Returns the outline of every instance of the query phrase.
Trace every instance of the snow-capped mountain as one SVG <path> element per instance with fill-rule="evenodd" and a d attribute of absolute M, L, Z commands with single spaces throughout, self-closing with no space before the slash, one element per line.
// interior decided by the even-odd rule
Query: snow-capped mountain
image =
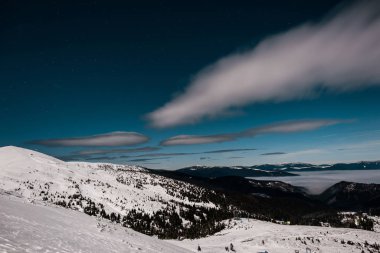
<path fill-rule="evenodd" d="M 181 236 L 200 236 L 196 233 L 209 233 L 215 229 L 216 221 L 206 216 L 210 213 L 214 214 L 220 211 L 218 200 L 224 198 L 212 191 L 183 182 L 151 173 L 142 167 L 101 163 L 65 162 L 38 152 L 11 146 L 0 148 L 0 189 L 19 195 L 32 201 L 43 201 L 56 204 L 92 215 L 99 215 L 120 222 L 125 225 L 148 234 L 153 234 L 170 238 Z M 210 224 L 205 231 L 200 229 L 194 232 L 189 232 L 200 226 L 196 220 L 208 220 Z M 179 231 L 173 231 L 174 227 Z"/>
<path fill-rule="evenodd" d="M 252 166 L 249 168 L 255 168 L 270 171 L 283 171 L 292 173 L 296 173 L 302 171 L 320 171 L 343 170 L 380 170 L 380 161 L 360 161 L 362 162 L 348 163 L 324 164 L 297 163 L 272 164 L 266 164 L 262 165 Z"/>
<path fill-rule="evenodd" d="M 253 177 L 260 177 L 281 176 L 296 176 L 296 175 L 285 171 L 277 170 L 271 170 L 258 168 L 254 167 L 238 166 L 193 166 L 176 170 L 178 172 L 194 176 L 213 178 L 227 176 Z"/>
<path fill-rule="evenodd" d="M 213 178 L 219 177 L 230 176 L 253 177 L 260 177 L 297 176 L 297 172 L 308 171 L 320 171 L 343 170 L 380 170 L 380 161 L 361 161 L 363 162 L 351 163 L 321 164 L 299 163 L 270 164 L 266 164 L 250 166 L 202 166 L 200 165 L 183 168 L 176 170 L 179 172 L 194 176 Z"/>

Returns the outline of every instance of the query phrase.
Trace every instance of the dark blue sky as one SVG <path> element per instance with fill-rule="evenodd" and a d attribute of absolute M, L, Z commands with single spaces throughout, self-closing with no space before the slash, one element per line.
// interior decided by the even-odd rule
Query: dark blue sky
<path fill-rule="evenodd" d="M 243 105 L 232 115 L 213 117 L 192 123 L 160 128 L 151 125 L 146 115 L 156 110 L 183 92 L 199 71 L 220 59 L 233 53 L 249 51 L 261 41 L 269 36 L 287 31 L 306 22 L 317 22 L 348 3 L 337 1 L 248 1 L 243 2 L 219 1 L 197 2 L 189 1 L 61 1 L 38 3 L 30 1 L 2 1 L 0 9 L 0 119 L 0 146 L 15 145 L 33 149 L 67 159 L 135 163 L 157 168 L 176 168 L 192 164 L 249 164 L 298 161 L 321 163 L 332 161 L 367 160 L 378 159 L 380 139 L 379 87 L 374 86 L 345 92 L 319 90 L 317 95 L 310 98 L 281 101 L 267 101 Z M 208 135 L 236 133 L 284 121 L 342 120 L 342 122 L 327 124 L 300 131 L 260 132 L 248 137 L 234 137 L 227 141 L 202 144 L 160 146 L 160 142 L 176 135 Z M 94 145 L 47 145 L 41 142 L 53 139 L 67 139 L 106 134 L 116 131 L 136 132 L 148 137 L 150 141 L 129 145 L 108 146 Z M 124 149 L 123 152 L 106 152 L 88 156 L 75 153 L 85 150 L 107 150 Z M 141 147 L 152 147 L 158 149 L 142 152 L 124 151 Z M 261 155 L 274 152 L 287 154 Z M 220 150 L 225 152 L 208 152 Z"/>

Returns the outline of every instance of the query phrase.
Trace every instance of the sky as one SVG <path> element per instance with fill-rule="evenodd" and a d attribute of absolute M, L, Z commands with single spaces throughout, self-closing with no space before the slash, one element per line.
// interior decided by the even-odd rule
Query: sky
<path fill-rule="evenodd" d="M 0 2 L 0 146 L 12 145 L 32 149 L 69 161 L 108 162 L 126 164 L 136 164 L 151 168 L 174 169 L 194 165 L 251 165 L 267 163 L 304 162 L 317 163 L 349 162 L 380 159 L 380 4 L 376 1 L 247 1 L 241 2 L 219 1 L 56 1 L 47 3 L 15 0 Z"/>

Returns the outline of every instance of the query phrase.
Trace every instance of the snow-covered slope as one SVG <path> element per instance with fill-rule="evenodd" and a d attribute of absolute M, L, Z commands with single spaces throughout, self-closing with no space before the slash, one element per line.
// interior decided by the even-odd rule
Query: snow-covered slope
<path fill-rule="evenodd" d="M 122 212 L 126 209 L 130 209 L 136 207 L 143 209 L 147 212 L 153 212 L 159 210 L 166 205 L 166 202 L 171 201 L 200 205 L 215 206 L 211 203 L 199 203 L 190 201 L 169 190 L 171 186 L 176 188 L 190 191 L 199 189 L 193 189 L 192 185 L 169 179 L 149 173 L 143 167 L 97 163 L 71 162 L 67 163 L 41 153 L 16 147 L 9 146 L 0 148 L 0 188 L 9 191 L 14 191 L 25 197 L 35 199 L 41 199 L 45 197 L 54 201 L 58 201 L 64 199 L 71 195 L 80 194 L 98 203 L 102 203 L 107 211 Z"/>
<path fill-rule="evenodd" d="M 195 240 L 188 240 L 178 241 L 170 240 L 169 242 L 188 249 L 194 251 L 199 245 L 204 253 L 225 252 L 225 247 L 230 248 L 231 242 L 236 252 L 265 252 L 276 253 L 295 252 L 296 249 L 300 252 L 306 252 L 306 248 L 310 248 L 312 252 L 326 252 L 330 253 L 357 252 L 380 252 L 380 233 L 368 231 L 344 228 L 319 227 L 288 225 L 282 225 L 256 220 L 241 219 L 237 220 L 226 221 L 227 228 L 211 236 Z"/>
<path fill-rule="evenodd" d="M 132 217 L 124 220 L 133 228 L 142 227 L 143 223 L 135 224 L 136 215 L 143 219 L 143 214 L 152 215 L 160 211 L 180 213 L 186 211 L 189 206 L 197 208 L 217 208 L 215 204 L 207 200 L 210 192 L 202 188 L 183 182 L 156 175 L 141 167 L 98 163 L 71 162 L 67 163 L 41 153 L 12 146 L 0 148 L 0 189 L 21 196 L 30 200 L 39 200 L 60 205 L 85 212 L 91 215 L 110 215 L 114 213 L 119 222 L 128 212 Z M 150 233 L 152 229 L 160 230 L 160 226 L 165 228 L 165 224 L 146 227 Z M 186 226 L 190 226 L 190 222 L 182 217 L 182 223 Z"/>
<path fill-rule="evenodd" d="M 97 252 L 101 253 L 108 252 L 140 252 L 151 253 L 155 252 L 180 253 L 190 252 L 190 251 L 158 239 L 144 235 L 105 220 L 89 216 L 82 213 L 60 207 L 35 205 L 25 202 L 25 200 L 0 194 L 0 252 L 65 252 L 70 253 L 75 252 L 92 253 Z"/>
<path fill-rule="evenodd" d="M 226 221 L 227 228 L 216 234 L 202 239 L 177 241 L 173 240 L 164 241 L 144 235 L 106 220 L 86 215 L 82 213 L 53 205 L 46 205 L 42 202 L 30 203 L 24 199 L 5 194 L 0 191 L 0 252 L 145 252 L 149 253 L 158 252 L 175 253 L 196 252 L 199 244 L 203 252 L 225 252 L 225 247 L 229 247 L 232 242 L 235 252 L 261 252 L 280 253 L 300 251 L 305 252 L 308 247 L 314 252 L 371 252 L 379 252 L 375 245 L 380 241 L 380 233 L 360 230 L 339 228 L 280 225 L 262 221 L 245 219 Z"/>

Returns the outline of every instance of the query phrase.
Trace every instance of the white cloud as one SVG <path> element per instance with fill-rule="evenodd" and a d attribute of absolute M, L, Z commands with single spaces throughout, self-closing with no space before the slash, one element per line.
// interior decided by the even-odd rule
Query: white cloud
<path fill-rule="evenodd" d="M 335 120 L 327 119 L 323 120 L 320 119 L 316 120 L 305 120 L 291 121 L 276 123 L 257 128 L 253 128 L 245 131 L 240 134 L 249 136 L 261 134 L 272 133 L 288 133 L 306 131 L 314 130 L 323 127 L 343 123 L 348 123 L 353 121 L 351 120 Z"/>
<path fill-rule="evenodd" d="M 277 102 L 315 97 L 320 89 L 335 92 L 342 92 L 380 84 L 380 1 L 362 1 L 331 16 L 318 23 L 309 23 L 264 40 L 256 47 L 250 51 L 229 56 L 222 59 L 198 73 L 185 92 L 147 116 L 152 126 L 163 128 L 198 122 L 206 117 L 213 117 L 224 114 L 234 108 L 250 104 L 271 101 Z"/>
<path fill-rule="evenodd" d="M 255 128 L 253 128 L 239 132 L 234 133 L 230 133 L 211 135 L 180 135 L 172 137 L 161 142 L 161 145 L 165 146 L 178 145 L 186 145 L 199 144 L 214 143 L 230 141 L 240 138 L 247 137 L 252 137 L 258 135 L 274 133 L 287 133 L 307 131 L 314 130 L 323 127 L 343 123 L 347 123 L 352 121 L 350 120 L 322 120 L 303 120 L 282 122 Z"/>
<path fill-rule="evenodd" d="M 158 147 L 142 147 L 140 148 L 119 149 L 99 149 L 83 150 L 72 153 L 75 155 L 96 155 L 103 154 L 101 155 L 110 154 L 116 154 L 129 153 L 146 152 L 155 151 L 161 149 Z"/>
<path fill-rule="evenodd" d="M 236 139 L 236 135 L 224 134 L 226 135 L 220 134 L 222 135 L 181 135 L 175 136 L 161 142 L 161 145 L 167 146 L 172 145 L 188 145 L 197 144 L 216 143 L 230 141 Z"/>
<path fill-rule="evenodd" d="M 290 158 L 294 159 L 303 158 L 304 156 L 313 155 L 319 155 L 327 153 L 327 150 L 321 149 L 306 149 L 308 150 L 303 150 L 291 152 L 289 152 L 285 154 L 284 155 L 285 158 Z"/>
<path fill-rule="evenodd" d="M 134 145 L 143 143 L 148 141 L 149 139 L 148 137 L 139 133 L 133 132 L 125 132 L 119 131 L 117 132 L 112 132 L 103 134 L 88 136 L 68 138 L 52 139 L 34 141 L 31 143 L 35 144 L 47 146 L 117 146 Z"/>

